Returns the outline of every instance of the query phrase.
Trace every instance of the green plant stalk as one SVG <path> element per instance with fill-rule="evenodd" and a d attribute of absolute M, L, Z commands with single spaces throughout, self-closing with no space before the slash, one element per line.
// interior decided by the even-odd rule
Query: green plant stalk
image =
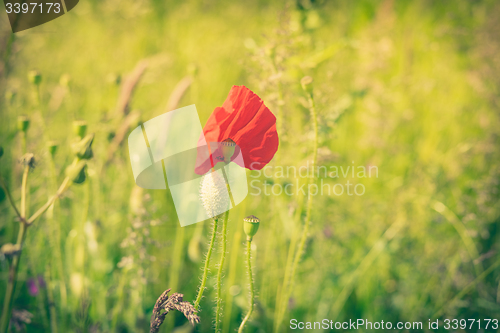
<path fill-rule="evenodd" d="M 233 285 L 236 277 L 236 272 L 238 264 L 238 256 L 239 258 L 237 247 L 239 247 L 240 242 L 241 238 L 241 232 L 239 227 L 233 237 L 233 251 L 230 259 L 228 281 L 228 285 L 229 287 Z M 227 288 L 226 295 L 226 311 L 223 322 L 222 329 L 223 333 L 228 333 L 231 321 L 232 307 L 233 302 L 231 293 L 229 288 Z"/>
<path fill-rule="evenodd" d="M 17 277 L 19 268 L 19 264 L 28 227 L 49 208 L 60 195 L 69 188 L 70 179 L 66 177 L 61 185 L 55 195 L 50 198 L 45 205 L 40 208 L 28 220 L 24 214 L 26 210 L 26 201 L 23 195 L 21 199 L 21 206 L 20 217 L 21 221 L 16 244 L 21 247 L 20 253 L 14 257 L 9 268 L 8 280 L 0 322 L 0 333 L 7 333 L 9 326 L 12 311 L 13 297 L 17 281 Z M 26 193 L 28 171 L 27 173 L 26 169 L 29 166 L 26 166 L 23 176 L 23 183 L 21 193 Z M 13 201 L 10 202 L 17 213 L 18 211 Z M 79 159 L 75 159 L 74 163 L 78 163 Z M 5 186 L 2 179 L 2 187 Z"/>
<path fill-rule="evenodd" d="M 51 283 L 50 264 L 49 264 L 45 272 L 45 276 L 47 295 L 48 302 L 49 308 L 49 313 L 50 321 L 51 333 L 58 333 L 57 322 L 57 313 L 54 301 L 54 298 Z"/>
<path fill-rule="evenodd" d="M 220 319 L 222 308 L 222 292 L 221 288 L 223 268 L 225 260 L 226 253 L 227 247 L 227 225 L 229 213 L 229 210 L 225 212 L 223 223 L 222 235 L 221 252 L 221 256 L 219 264 L 217 277 L 216 306 L 215 328 L 215 332 L 218 333 L 220 328 Z"/>
<path fill-rule="evenodd" d="M 252 314 L 254 306 L 254 287 L 252 270 L 251 259 L 251 240 L 247 240 L 247 257 L 248 275 L 249 281 L 250 295 L 250 299 L 249 310 L 248 312 L 241 323 L 239 329 L 238 328 L 238 333 L 242 333 L 245 325 L 246 323 L 249 319 Z"/>
<path fill-rule="evenodd" d="M 280 327 L 282 323 L 293 288 L 297 268 L 303 254 L 309 231 L 313 197 L 308 190 L 308 196 L 305 222 L 304 226 L 297 250 L 295 254 L 290 275 L 290 282 L 288 286 L 283 285 L 285 298 L 282 301 L 277 320 L 277 323 L 275 327 L 275 332 L 279 332 Z M 314 132 L 313 167 L 317 165 L 318 135 L 318 130 L 317 117 L 314 99 L 311 92 L 308 95 L 309 108 L 313 125 Z M 313 177 L 310 177 L 309 184 L 313 184 L 315 181 L 315 177 L 313 172 Z"/>
<path fill-rule="evenodd" d="M 177 230 L 175 240 L 173 258 L 172 267 L 170 277 L 169 287 L 173 290 L 178 290 L 179 278 L 181 273 L 184 256 L 184 249 L 185 227 L 178 227 Z M 175 316 L 169 316 L 167 324 L 167 331 L 172 331 L 174 326 L 174 322 Z"/>
<path fill-rule="evenodd" d="M 61 303 L 61 308 L 65 310 L 67 303 L 67 289 L 65 280 L 64 267 L 62 258 L 61 245 L 61 230 L 60 223 L 56 223 L 54 217 L 55 203 L 49 207 L 47 212 L 49 221 L 52 225 L 52 234 L 54 241 L 55 252 L 54 254 L 56 262 L 58 274 L 59 274 L 59 284 Z M 52 154 L 50 159 L 51 173 L 51 191 L 55 191 L 57 187 L 57 177 L 56 173 L 55 162 Z"/>
<path fill-rule="evenodd" d="M 5 296 L 0 325 L 0 332 L 7 333 L 11 316 L 12 310 L 13 296 L 15 289 L 21 254 L 22 252 L 13 258 L 9 271 L 7 289 Z M 20 227 L 16 244 L 21 247 L 21 252 L 26 236 L 27 226 L 25 221 L 26 213 L 26 195 L 27 183 L 29 172 L 29 165 L 26 165 L 23 172 L 21 192 L 21 200 L 20 217 L 21 215 Z"/>
<path fill-rule="evenodd" d="M 222 240 L 221 245 L 221 256 L 219 264 L 217 277 L 216 304 L 215 330 L 216 333 L 220 332 L 219 331 L 220 325 L 220 319 L 222 308 L 222 286 L 221 288 L 222 280 L 223 268 L 225 260 L 227 248 L 227 225 L 229 214 L 229 209 L 225 212 L 223 220 Z M 229 197 L 233 207 L 234 205 L 231 190 L 229 184 L 228 174 L 226 174 L 225 168 L 221 168 L 225 182 Z"/>
<path fill-rule="evenodd" d="M 195 310 L 198 311 L 201 300 L 206 284 L 207 277 L 209 269 L 210 260 L 214 245 L 217 231 L 218 218 L 213 218 L 213 226 L 212 231 L 211 238 L 208 251 L 206 256 L 203 274 L 202 279 L 194 305 Z"/>

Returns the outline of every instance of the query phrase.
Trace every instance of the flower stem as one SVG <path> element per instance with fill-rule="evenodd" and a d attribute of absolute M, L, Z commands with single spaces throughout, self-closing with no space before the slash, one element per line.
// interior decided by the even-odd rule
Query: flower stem
<path fill-rule="evenodd" d="M 196 311 L 198 311 L 201 300 L 205 287 L 209 268 L 210 260 L 215 240 L 217 230 L 218 218 L 214 218 L 213 221 L 213 226 L 212 231 L 211 238 L 208 251 L 206 256 L 203 274 L 201 284 L 199 288 L 197 297 L 194 303 L 194 307 Z"/>
<path fill-rule="evenodd" d="M 222 240 L 221 247 L 222 251 L 218 269 L 217 280 L 217 293 L 216 297 L 217 297 L 216 309 L 215 328 L 215 332 L 218 333 L 220 326 L 220 318 L 222 307 L 222 296 L 221 285 L 223 269 L 224 264 L 225 260 L 227 243 L 227 223 L 229 214 L 229 210 L 225 213 L 223 221 Z"/>
<path fill-rule="evenodd" d="M 215 328 L 215 332 L 218 333 L 220 328 L 220 319 L 222 308 L 222 292 L 221 287 L 223 268 L 225 260 L 226 253 L 227 247 L 227 225 L 229 214 L 229 209 L 232 207 L 228 207 L 228 209 L 224 215 L 222 235 L 221 252 L 221 256 L 219 264 L 218 272 L 217 277 L 216 307 Z M 221 168 L 230 200 L 233 207 L 234 207 L 234 203 L 229 183 L 228 173 L 226 173 L 225 168 Z"/>
<path fill-rule="evenodd" d="M 21 255 L 20 253 L 14 257 L 11 264 L 9 268 L 8 281 L 3 305 L 2 314 L 0 321 L 0 333 L 7 333 L 9 326 L 12 310 L 13 297 L 17 281 L 17 277 Z M 27 225 L 21 221 L 20 226 L 17 242 L 16 244 L 21 246 L 21 250 L 26 236 Z"/>
<path fill-rule="evenodd" d="M 295 279 L 295 274 L 305 248 L 305 244 L 307 239 L 309 230 L 312 206 L 312 200 L 313 196 L 309 190 L 308 192 L 308 196 L 305 221 L 303 230 L 300 239 L 297 251 L 295 253 L 288 285 L 283 285 L 284 293 L 285 296 L 281 303 L 280 309 L 278 309 L 278 314 L 277 323 L 275 326 L 275 333 L 279 332 L 280 327 L 282 323 L 293 288 Z M 313 169 L 316 165 L 317 161 L 318 139 L 318 130 L 317 117 L 314 99 L 312 93 L 308 93 L 309 109 L 313 123 L 314 137 L 313 160 Z M 314 171 L 312 176 L 309 180 L 309 184 L 313 184 L 315 181 Z"/>
<path fill-rule="evenodd" d="M 4 191 L 7 197 L 17 216 L 17 217 L 21 219 L 21 215 L 18 209 L 17 208 L 9 190 L 8 189 L 6 184 L 3 178 L 0 175 L 0 185 Z"/>
<path fill-rule="evenodd" d="M 21 253 L 20 251 L 13 259 L 9 269 L 7 288 L 4 300 L 2 315 L 0 322 L 0 333 L 6 333 L 8 330 L 12 310 L 13 296 L 15 289 Z M 22 252 L 22 246 L 26 237 L 27 223 L 25 222 L 26 210 L 26 193 L 29 170 L 29 165 L 25 165 L 23 174 L 21 192 L 21 206 L 20 213 L 21 219 L 17 242 L 16 245 L 20 246 Z"/>
<path fill-rule="evenodd" d="M 16 244 L 20 246 L 21 250 L 12 260 L 12 262 L 9 268 L 8 280 L 0 322 L 0 333 L 7 333 L 9 326 L 12 310 L 13 297 L 17 281 L 17 276 L 19 268 L 19 264 L 28 227 L 51 206 L 54 202 L 65 190 L 69 188 L 70 180 L 67 176 L 61 185 L 55 195 L 50 198 L 45 205 L 40 208 L 31 218 L 26 219 L 26 197 L 27 179 L 29 170 L 29 166 L 26 166 L 23 175 L 21 194 L 22 192 L 21 202 L 20 217 L 21 221 Z"/>
<path fill-rule="evenodd" d="M 253 311 L 254 305 L 254 287 L 252 270 L 251 259 L 251 240 L 247 240 L 247 259 L 248 273 L 250 292 L 250 299 L 249 310 L 245 317 L 244 318 L 238 330 L 238 333 L 242 333 L 245 325 L 246 323 L 249 319 Z"/>

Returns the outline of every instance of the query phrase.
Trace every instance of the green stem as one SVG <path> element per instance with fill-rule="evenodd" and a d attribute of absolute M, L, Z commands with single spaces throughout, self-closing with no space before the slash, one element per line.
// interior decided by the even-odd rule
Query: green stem
<path fill-rule="evenodd" d="M 45 272 L 45 278 L 47 294 L 47 298 L 49 307 L 49 313 L 51 332 L 54 333 L 58 333 L 57 322 L 57 313 L 55 305 L 53 293 L 51 283 L 51 275 L 50 273 L 51 265 L 49 264 Z"/>
<path fill-rule="evenodd" d="M 17 281 L 17 277 L 21 255 L 22 251 L 14 257 L 11 264 L 9 268 L 8 282 L 5 296 L 4 301 L 0 323 L 0 333 L 7 333 L 9 327 L 10 319 L 12 311 L 13 297 Z M 21 246 L 21 251 L 26 236 L 27 226 L 25 223 L 20 223 L 20 227 L 16 244 Z"/>
<path fill-rule="evenodd" d="M 290 281 L 288 286 L 283 285 L 285 298 L 282 300 L 277 320 L 277 325 L 275 325 L 275 332 L 279 332 L 280 327 L 282 323 L 293 288 L 295 279 L 295 274 L 305 248 L 305 244 L 307 240 L 310 225 L 310 221 L 312 206 L 312 199 L 313 195 L 308 190 L 308 196 L 306 214 L 305 222 L 297 251 L 295 253 L 290 277 Z M 318 139 L 318 130 L 317 117 L 314 100 L 312 94 L 308 93 L 308 98 L 310 114 L 313 121 L 313 127 L 315 135 L 313 153 L 313 169 L 316 165 L 317 161 Z M 309 181 L 309 184 L 313 184 L 315 181 L 314 171 L 312 176 Z"/>
<path fill-rule="evenodd" d="M 62 258 L 61 245 L 61 228 L 60 223 L 57 223 L 54 217 L 55 203 L 53 203 L 48 209 L 47 215 L 48 215 L 49 222 L 52 226 L 52 230 L 48 231 L 53 235 L 48 235 L 53 237 L 54 241 L 53 240 L 55 251 L 54 255 L 55 259 L 57 268 L 57 272 L 59 276 L 59 286 L 61 303 L 60 305 L 62 309 L 66 309 L 67 299 L 67 290 L 65 281 L 66 281 L 63 262 Z M 57 187 L 57 175 L 56 171 L 55 162 L 53 157 L 51 154 L 51 164 L 50 162 L 51 170 L 51 183 L 50 181 L 51 192 L 56 191 Z"/>
<path fill-rule="evenodd" d="M 215 328 L 215 332 L 218 333 L 219 331 L 220 318 L 222 306 L 222 296 L 221 285 L 223 269 L 226 254 L 227 242 L 227 223 L 229 214 L 229 210 L 225 213 L 223 221 L 222 240 L 221 248 L 222 250 L 221 256 L 218 269 L 217 280 L 217 298 L 216 309 Z"/>
<path fill-rule="evenodd" d="M 4 300 L 2 315 L 0 322 L 0 333 L 7 333 L 9 327 L 10 319 L 12 311 L 13 297 L 17 281 L 17 277 L 22 249 L 26 235 L 27 227 L 27 223 L 25 222 L 26 210 L 26 194 L 27 182 L 29 171 L 29 165 L 26 165 L 23 173 L 21 193 L 21 209 L 20 213 L 21 219 L 17 242 L 16 244 L 20 246 L 21 250 L 13 259 L 10 267 L 9 268 L 9 274 L 8 278 L 7 289 Z"/>
<path fill-rule="evenodd" d="M 185 228 L 181 226 L 182 227 L 178 227 L 175 238 L 173 258 L 172 267 L 170 277 L 169 287 L 173 290 L 178 290 L 179 278 L 181 274 L 182 266 L 184 258 L 184 248 Z M 175 316 L 168 316 L 167 329 L 168 331 L 172 331 L 175 323 Z"/>
<path fill-rule="evenodd" d="M 254 305 L 254 287 L 252 271 L 251 258 L 251 240 L 247 240 L 247 259 L 248 273 L 250 292 L 250 299 L 249 310 L 245 317 L 244 318 L 238 330 L 238 333 L 242 333 L 245 325 L 246 323 L 249 319 L 253 311 Z"/>
<path fill-rule="evenodd" d="M 214 217 L 213 221 L 213 225 L 211 239 L 205 261 L 204 270 L 200 287 L 199 288 L 197 297 L 194 303 L 194 307 L 196 311 L 198 311 L 201 300 L 206 284 L 207 277 L 209 269 L 210 260 L 215 241 L 217 230 L 218 219 Z"/>
<path fill-rule="evenodd" d="M 2 177 L 0 175 L 0 185 L 4 191 L 6 195 L 18 218 L 22 219 L 21 215 L 19 211 L 16 206 L 14 201 L 9 190 L 8 189 L 6 184 Z"/>
<path fill-rule="evenodd" d="M 9 327 L 10 319 L 12 311 L 13 297 L 17 281 L 17 276 L 19 268 L 19 264 L 28 227 L 51 206 L 56 199 L 69 187 L 70 179 L 66 177 L 56 194 L 29 219 L 27 221 L 25 216 L 26 208 L 26 197 L 27 177 L 29 169 L 29 166 L 26 166 L 23 176 L 21 205 L 21 210 L 20 214 L 21 220 L 20 227 L 16 244 L 20 246 L 21 250 L 19 254 L 14 257 L 9 268 L 8 280 L 0 322 L 0 333 L 7 333 Z"/>

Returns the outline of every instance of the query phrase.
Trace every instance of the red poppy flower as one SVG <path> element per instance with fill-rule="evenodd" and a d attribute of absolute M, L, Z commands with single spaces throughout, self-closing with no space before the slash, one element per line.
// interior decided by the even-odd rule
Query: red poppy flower
<path fill-rule="evenodd" d="M 220 145 L 215 144 L 230 139 L 236 143 L 236 150 L 231 159 L 241 166 L 251 170 L 260 170 L 271 161 L 278 148 L 279 142 L 276 126 L 276 118 L 273 114 L 264 104 L 261 98 L 245 86 L 233 86 L 227 98 L 221 107 L 217 107 L 209 118 L 203 130 L 204 139 L 211 149 L 208 154 L 198 154 L 195 172 L 199 174 L 205 174 L 219 161 L 224 159 Z M 239 154 L 240 150 L 244 159 L 235 159 Z M 201 147 L 204 143 L 202 135 L 199 142 Z"/>

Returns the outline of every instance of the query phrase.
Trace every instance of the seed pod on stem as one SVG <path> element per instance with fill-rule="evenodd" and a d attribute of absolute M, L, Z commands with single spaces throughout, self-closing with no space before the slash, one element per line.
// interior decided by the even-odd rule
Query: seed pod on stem
<path fill-rule="evenodd" d="M 58 142 L 56 141 L 50 141 L 47 143 L 47 147 L 49 152 L 52 157 L 53 159 L 57 151 L 58 147 Z"/>
<path fill-rule="evenodd" d="M 303 89 L 307 94 L 312 95 L 313 89 L 313 78 L 310 76 L 306 76 L 301 79 L 301 85 Z"/>
<path fill-rule="evenodd" d="M 28 117 L 26 116 L 19 116 L 17 119 L 17 126 L 18 130 L 24 133 L 26 133 L 30 125 L 30 121 Z"/>
<path fill-rule="evenodd" d="M 72 151 L 76 156 L 77 157 L 81 159 L 91 159 L 93 156 L 92 148 L 91 148 L 93 141 L 94 137 L 94 133 L 91 133 L 78 142 L 72 145 Z"/>
<path fill-rule="evenodd" d="M 253 237 L 257 232 L 259 228 L 260 223 L 260 219 L 253 215 L 251 215 L 244 218 L 244 231 L 247 236 L 247 241 L 251 241 Z"/>
<path fill-rule="evenodd" d="M 41 73 L 37 70 L 33 70 L 28 73 L 28 78 L 30 82 L 31 83 L 38 86 L 41 82 L 42 81 L 42 77 Z"/>
<path fill-rule="evenodd" d="M 81 140 L 85 135 L 87 130 L 87 122 L 83 120 L 78 120 L 73 122 L 73 130 L 74 134 L 78 136 Z"/>

